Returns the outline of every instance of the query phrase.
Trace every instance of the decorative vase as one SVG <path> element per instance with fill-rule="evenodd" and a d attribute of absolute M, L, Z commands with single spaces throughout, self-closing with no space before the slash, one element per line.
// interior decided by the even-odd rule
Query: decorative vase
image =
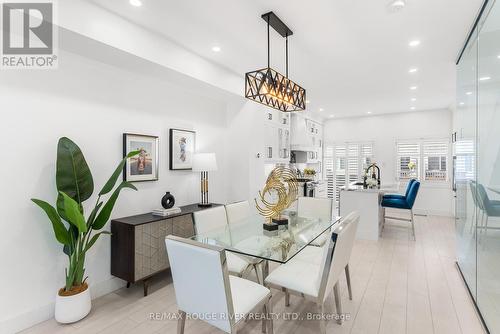
<path fill-rule="evenodd" d="M 165 192 L 167 193 L 162 197 L 161 203 L 164 209 L 169 209 L 173 207 L 175 203 L 175 199 L 173 195 L 169 192 Z"/>
<path fill-rule="evenodd" d="M 67 296 L 62 296 L 58 293 L 56 296 L 55 311 L 55 320 L 60 323 L 65 324 L 73 323 L 78 321 L 86 317 L 89 313 L 91 309 L 91 299 L 90 290 L 88 285 L 85 290 L 79 293 L 73 295 Z"/>

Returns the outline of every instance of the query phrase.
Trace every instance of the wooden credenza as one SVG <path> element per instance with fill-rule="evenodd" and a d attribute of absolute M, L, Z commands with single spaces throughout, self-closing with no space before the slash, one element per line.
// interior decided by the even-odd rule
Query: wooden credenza
<path fill-rule="evenodd" d="M 172 235 L 188 238 L 195 234 L 194 229 L 193 212 L 210 208 L 200 207 L 196 204 L 181 206 L 181 213 L 176 214 L 166 217 L 155 216 L 150 213 L 115 219 L 111 221 L 111 274 L 126 281 L 128 288 L 131 283 L 144 282 L 144 295 L 148 295 L 148 279 L 154 275 L 164 271 L 170 267 L 165 245 L 165 236 Z M 213 204 L 213 208 L 221 204 Z"/>

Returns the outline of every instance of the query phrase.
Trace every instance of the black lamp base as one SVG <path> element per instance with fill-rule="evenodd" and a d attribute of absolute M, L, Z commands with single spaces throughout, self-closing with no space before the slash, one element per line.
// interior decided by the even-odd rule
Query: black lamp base
<path fill-rule="evenodd" d="M 201 207 L 212 207 L 212 203 L 198 203 L 198 206 Z"/>
<path fill-rule="evenodd" d="M 287 218 L 273 218 L 272 221 L 274 223 L 278 225 L 278 226 L 287 225 L 288 225 L 288 221 L 289 222 Z"/>

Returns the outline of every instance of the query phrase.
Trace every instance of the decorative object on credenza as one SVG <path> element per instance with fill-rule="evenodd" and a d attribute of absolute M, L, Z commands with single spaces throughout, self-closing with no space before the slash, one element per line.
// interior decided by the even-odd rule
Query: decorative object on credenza
<path fill-rule="evenodd" d="M 196 134 L 194 131 L 177 129 L 170 129 L 169 138 L 169 160 L 170 158 L 169 167 L 170 170 L 191 170 L 193 166 L 193 156 L 195 148 L 195 138 Z"/>
<path fill-rule="evenodd" d="M 164 209 L 168 209 L 172 208 L 175 204 L 175 198 L 170 192 L 166 192 L 166 193 L 162 198 L 161 202 L 162 206 Z"/>
<path fill-rule="evenodd" d="M 123 153 L 124 157 L 128 152 L 137 151 L 140 153 L 133 157 L 127 159 L 126 163 L 123 169 L 123 180 L 132 182 L 149 181 L 154 181 L 158 180 L 159 160 L 159 140 L 157 136 L 125 133 L 123 135 Z"/>
<path fill-rule="evenodd" d="M 209 185 L 208 172 L 217 170 L 217 166 L 216 157 L 215 153 L 197 153 L 193 155 L 193 172 L 200 172 L 201 178 L 200 176 L 201 199 L 198 205 L 201 207 L 208 207 L 212 206 L 209 200 Z"/>
<path fill-rule="evenodd" d="M 165 209 L 161 208 L 157 209 L 154 209 L 152 212 L 151 211 L 152 215 L 164 217 L 170 216 L 174 214 L 178 214 L 181 213 L 181 209 L 178 207 L 172 207 L 174 208 Z"/>
<path fill-rule="evenodd" d="M 267 67 L 246 73 L 245 78 L 245 96 L 246 98 L 284 112 L 301 111 L 306 109 L 306 90 L 288 78 L 288 37 L 294 33 L 272 12 L 261 15 L 267 23 Z M 286 40 L 286 74 L 283 75 L 270 67 L 270 26 Z"/>
<path fill-rule="evenodd" d="M 279 225 L 288 225 L 288 219 L 282 216 L 282 212 L 289 207 L 290 207 L 293 202 L 297 200 L 298 192 L 297 172 L 295 169 L 283 166 L 278 166 L 271 171 L 266 181 L 266 183 L 262 191 L 259 191 L 259 197 L 260 203 L 255 199 L 256 208 L 260 214 L 269 220 L 263 224 L 263 228 L 268 231 L 276 230 Z"/>
<path fill-rule="evenodd" d="M 111 234 L 107 231 L 95 232 L 102 229 L 108 221 L 121 190 L 125 188 L 137 189 L 130 182 L 124 181 L 115 188 L 116 183 L 128 158 L 136 157 L 140 152 L 134 151 L 129 153 L 120 163 L 98 194 L 97 200 L 86 220 L 83 212 L 84 202 L 91 197 L 94 190 L 93 178 L 89 167 L 80 148 L 70 139 L 64 137 L 59 139 L 57 150 L 56 171 L 56 187 L 58 191 L 56 208 L 43 200 L 35 199 L 30 199 L 46 213 L 52 225 L 56 240 L 63 245 L 63 252 L 69 257 L 69 264 L 66 273 L 65 286 L 57 292 L 55 308 L 55 319 L 61 323 L 70 323 L 75 322 L 83 318 L 90 312 L 91 306 L 90 292 L 85 274 L 85 264 L 86 254 L 102 234 Z M 101 197 L 109 193 L 115 189 L 106 202 Z"/>

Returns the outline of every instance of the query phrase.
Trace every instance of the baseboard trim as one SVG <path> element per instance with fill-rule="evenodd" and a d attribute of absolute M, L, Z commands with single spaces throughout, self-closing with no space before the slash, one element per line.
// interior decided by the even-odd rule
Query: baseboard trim
<path fill-rule="evenodd" d="M 0 334 L 10 334 L 18 332 L 50 319 L 54 317 L 55 302 L 53 302 L 48 304 L 10 318 L 6 319 L 0 321 Z M 111 277 L 111 278 L 91 286 L 91 293 L 92 299 L 95 299 L 124 287 L 126 282 L 116 277 Z"/>

